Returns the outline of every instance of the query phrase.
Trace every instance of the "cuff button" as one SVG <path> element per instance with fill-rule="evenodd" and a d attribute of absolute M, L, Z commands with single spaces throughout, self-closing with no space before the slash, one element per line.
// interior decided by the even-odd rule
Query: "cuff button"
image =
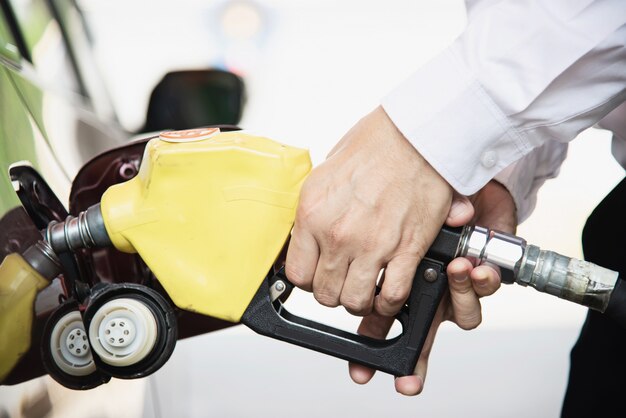
<path fill-rule="evenodd" d="M 492 168 L 496 165 L 497 161 L 497 155 L 495 151 L 490 150 L 483 153 L 481 157 L 481 165 L 486 168 L 488 169 Z"/>

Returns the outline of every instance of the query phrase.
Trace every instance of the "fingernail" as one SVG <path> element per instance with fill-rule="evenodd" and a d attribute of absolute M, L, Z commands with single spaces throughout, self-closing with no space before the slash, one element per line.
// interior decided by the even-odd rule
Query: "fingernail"
<path fill-rule="evenodd" d="M 469 207 L 469 205 L 467 201 L 458 199 L 454 199 L 451 206 L 448 217 L 450 218 L 454 218 L 459 217 L 463 215 L 468 211 Z"/>
<path fill-rule="evenodd" d="M 477 276 L 475 279 L 475 283 L 480 287 L 485 287 L 488 283 L 488 278 L 487 274 L 479 272 L 478 274 L 477 272 Z"/>
<path fill-rule="evenodd" d="M 483 271 L 479 269 L 476 270 L 478 270 L 476 273 L 478 281 L 479 280 L 486 280 L 488 279 L 488 275 Z"/>

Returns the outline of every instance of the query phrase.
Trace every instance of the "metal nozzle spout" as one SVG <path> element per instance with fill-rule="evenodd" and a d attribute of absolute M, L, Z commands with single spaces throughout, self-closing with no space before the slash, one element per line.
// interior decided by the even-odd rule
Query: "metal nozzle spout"
<path fill-rule="evenodd" d="M 80 213 L 76 217 L 70 216 L 63 222 L 51 222 L 43 232 L 46 241 L 56 253 L 61 253 L 74 251 L 81 248 L 88 248 L 110 246 L 111 242 L 105 228 L 99 203 L 88 208 L 87 210 Z"/>

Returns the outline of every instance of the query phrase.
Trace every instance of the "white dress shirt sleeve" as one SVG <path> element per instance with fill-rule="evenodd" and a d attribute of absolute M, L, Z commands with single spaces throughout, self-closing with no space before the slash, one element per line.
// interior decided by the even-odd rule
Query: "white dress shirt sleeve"
<path fill-rule="evenodd" d="M 545 147 L 531 158 L 560 160 L 565 154 L 565 144 L 583 130 L 593 125 L 626 99 L 626 0 L 552 0 L 543 2 L 527 0 L 491 1 L 487 6 L 474 9 L 464 32 L 452 45 L 420 69 L 383 99 L 382 106 L 398 128 L 435 169 L 461 194 L 471 195 L 510 165 L 540 147 Z M 511 167 L 502 176 L 520 175 L 519 168 Z M 556 172 L 546 172 L 536 177 L 544 180 Z M 534 182 L 528 180 L 522 189 L 532 190 Z M 547 151 L 559 153 L 557 157 L 549 157 Z"/>
<path fill-rule="evenodd" d="M 611 131 L 613 135 L 611 147 L 613 156 L 622 167 L 626 169 L 626 101 L 602 119 L 597 125 L 599 128 Z"/>
<path fill-rule="evenodd" d="M 537 192 L 546 180 L 557 176 L 561 165 L 567 154 L 567 144 L 556 141 L 547 141 L 543 145 L 537 148 L 496 175 L 495 179 L 505 186 L 511 194 L 516 204 L 518 224 L 527 219 L 534 209 L 537 201 Z M 601 129 L 611 131 L 613 135 L 611 147 L 613 156 L 622 167 L 626 170 L 626 102 L 624 102 L 599 121 L 596 126 Z"/>
<path fill-rule="evenodd" d="M 496 175 L 494 179 L 504 185 L 510 193 L 515 203 L 518 224 L 526 220 L 535 208 L 537 201 L 537 193 L 539 189 L 548 179 L 556 177 L 567 154 L 568 144 L 555 141 L 549 141 L 534 149 L 519 160 L 515 162 Z"/>

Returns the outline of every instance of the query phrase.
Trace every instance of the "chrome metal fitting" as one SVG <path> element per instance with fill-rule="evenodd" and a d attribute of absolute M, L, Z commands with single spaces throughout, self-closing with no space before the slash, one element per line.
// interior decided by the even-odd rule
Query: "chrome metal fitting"
<path fill-rule="evenodd" d="M 90 248 L 110 245 L 111 243 L 105 229 L 99 204 L 93 206 L 82 212 L 76 217 L 70 216 L 63 222 L 51 222 L 46 229 L 44 233 L 45 239 L 55 253 L 72 252 L 82 248 Z"/>
<path fill-rule="evenodd" d="M 519 270 L 526 246 L 526 241 L 520 237 L 482 227 L 468 227 L 463 233 L 458 256 L 470 257 L 475 258 L 478 264 L 492 264 L 500 267 L 502 281 L 506 283 L 513 283 Z"/>

